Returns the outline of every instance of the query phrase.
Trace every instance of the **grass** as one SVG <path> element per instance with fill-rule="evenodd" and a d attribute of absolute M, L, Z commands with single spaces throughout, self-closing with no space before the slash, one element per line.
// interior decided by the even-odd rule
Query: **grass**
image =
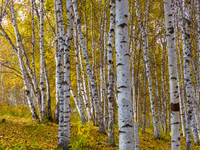
<path fill-rule="evenodd" d="M 41 124 L 37 121 L 32 121 L 28 108 L 27 109 L 25 105 L 22 111 L 21 106 L 16 107 L 14 106 L 0 106 L 0 149 L 5 150 L 31 149 L 29 150 L 39 149 L 43 150 L 50 149 L 54 150 L 57 146 L 58 134 L 58 124 L 46 121 L 44 124 Z M 117 125 L 115 125 L 115 138 L 116 146 L 114 147 L 107 144 L 107 136 L 98 132 L 97 133 L 98 127 L 94 126 L 90 123 L 86 123 L 86 125 L 81 125 L 80 119 L 76 113 L 73 113 L 71 117 L 71 150 L 99 150 L 103 149 L 108 150 L 118 150 L 118 134 Z M 161 134 L 161 138 L 159 140 L 154 138 L 153 128 L 147 127 L 146 129 L 146 133 L 142 133 L 141 127 L 140 126 L 139 131 L 140 150 L 167 150 L 171 149 L 171 139 L 169 134 Z M 185 149 L 185 138 L 181 136 L 181 150 Z M 200 149 L 200 146 L 196 146 L 192 143 L 192 149 L 196 150 Z M 4 118 L 6 122 L 1 123 Z M 5 108 L 9 107 L 10 109 Z"/>

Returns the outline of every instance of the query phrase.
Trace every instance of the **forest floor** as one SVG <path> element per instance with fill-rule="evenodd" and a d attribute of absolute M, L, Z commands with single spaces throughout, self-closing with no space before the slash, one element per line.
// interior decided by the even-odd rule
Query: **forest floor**
<path fill-rule="evenodd" d="M 1 108 L 0 106 L 0 150 L 11 150 L 28 149 L 32 150 L 33 149 L 37 150 L 38 149 L 44 150 L 51 149 L 53 150 L 56 149 L 58 137 L 58 124 L 46 121 L 42 124 L 37 121 L 33 121 L 29 116 L 30 114 L 22 118 L 23 115 L 28 109 L 22 107 L 22 108 L 14 110 L 6 109 L 7 113 L 2 112 L 6 110 Z M 115 138 L 116 146 L 114 147 L 106 143 L 107 139 L 107 136 L 98 132 L 98 127 L 94 126 L 90 123 L 85 124 L 87 125 L 82 125 L 79 117 L 74 113 L 71 117 L 71 150 L 99 150 L 103 149 L 108 150 L 118 150 L 118 134 L 117 125 L 115 125 Z M 146 129 L 146 133 L 142 133 L 140 126 L 139 133 L 140 150 L 166 150 L 171 149 L 171 142 L 170 135 L 162 134 L 161 132 L 161 137 L 159 140 L 154 138 L 153 128 L 147 127 Z M 181 136 L 181 149 L 185 149 L 185 138 Z M 200 146 L 195 146 L 193 143 L 192 150 L 199 150 Z M 21 111 L 16 114 L 16 110 Z"/>

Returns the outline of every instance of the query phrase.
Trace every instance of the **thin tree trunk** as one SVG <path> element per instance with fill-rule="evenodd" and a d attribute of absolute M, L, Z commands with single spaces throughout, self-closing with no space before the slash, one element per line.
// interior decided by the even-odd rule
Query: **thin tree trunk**
<path fill-rule="evenodd" d="M 110 2 L 110 21 L 109 36 L 108 43 L 107 54 L 108 72 L 108 93 L 108 113 L 109 117 L 108 124 L 108 143 L 111 143 L 109 144 L 113 145 L 115 144 L 114 137 L 114 73 L 113 52 L 112 52 L 114 32 L 114 26 L 115 18 L 114 20 L 115 11 L 114 13 L 115 7 L 115 2 L 116 1 L 112 0 Z"/>
<path fill-rule="evenodd" d="M 79 59 L 78 52 L 78 48 L 77 46 L 78 42 L 77 44 L 78 40 L 77 42 L 78 38 L 77 40 L 76 30 L 74 30 L 74 44 L 76 59 L 76 66 L 77 80 L 77 84 L 78 100 L 78 104 L 80 112 L 81 122 L 83 124 L 85 124 L 86 120 L 83 112 L 82 101 L 83 100 L 81 94 L 80 85 L 81 87 L 81 81 L 80 70 Z M 87 107 L 86 110 L 88 110 Z M 76 25 L 75 26 L 76 28 Z"/>
<path fill-rule="evenodd" d="M 41 93 L 42 109 L 42 115 L 40 119 L 41 122 L 45 119 L 46 115 L 46 95 L 45 91 L 44 78 L 44 54 L 45 56 L 44 51 L 44 11 L 43 4 L 44 6 L 43 0 L 40 0 L 40 87 Z"/>
<path fill-rule="evenodd" d="M 84 93 L 86 100 L 86 108 L 88 120 L 89 122 L 93 122 L 91 121 L 94 120 L 94 115 L 93 102 L 91 97 L 90 88 L 89 80 L 88 83 L 89 97 L 88 97 L 86 84 L 85 77 L 85 72 L 83 64 L 82 59 L 81 53 L 80 46 L 78 46 L 78 54 L 80 62 L 80 69 L 82 70 L 81 73 L 82 71 L 81 75 L 82 73 L 83 87 Z M 90 101 L 90 106 L 89 104 Z"/>
<path fill-rule="evenodd" d="M 70 84 L 71 86 L 70 79 L 70 54 L 71 44 L 73 37 L 73 12 L 71 0 L 66 0 L 66 8 L 68 24 L 67 27 L 67 33 L 64 45 L 64 79 L 62 83 L 64 90 L 64 111 L 63 115 L 64 119 L 64 145 L 63 150 L 67 150 L 71 147 L 69 146 L 71 138 L 71 133 L 70 116 Z"/>
<path fill-rule="evenodd" d="M 64 96 L 64 92 L 62 82 L 63 84 L 63 58 L 65 42 L 65 35 L 63 21 L 63 12 L 62 7 L 63 5 L 61 0 L 56 0 L 56 12 L 58 21 L 58 25 L 59 41 L 59 48 L 57 61 L 56 66 L 57 70 L 56 68 L 57 74 L 56 79 L 58 87 L 58 91 L 59 105 L 59 121 L 58 138 L 58 144 L 57 148 L 61 148 L 66 149 L 68 145 L 65 145 L 69 143 L 65 143 L 65 139 L 67 139 L 67 135 L 64 132 Z"/>
<path fill-rule="evenodd" d="M 54 12 L 55 28 L 55 59 L 56 65 L 57 67 L 58 65 L 58 51 L 59 47 L 57 46 L 59 46 L 58 35 L 58 25 L 57 21 L 58 22 L 57 18 L 56 7 L 56 0 L 54 0 Z M 58 86 L 59 88 L 58 83 L 58 68 L 56 67 L 56 82 L 55 80 L 56 84 L 55 82 L 56 86 L 56 105 L 54 114 L 54 118 L 56 122 L 59 122 L 59 93 Z"/>
<path fill-rule="evenodd" d="M 144 66 L 144 92 L 143 90 L 144 94 L 143 109 L 143 120 L 142 133 L 143 133 L 147 132 L 145 131 L 146 127 L 146 71 Z"/>
<path fill-rule="evenodd" d="M 194 110 L 192 106 L 194 98 L 192 81 L 191 78 L 190 61 L 191 56 L 190 51 L 190 30 L 190 16 L 191 6 L 189 3 L 188 7 L 189 7 L 187 14 L 188 12 L 188 17 L 187 18 L 184 18 L 184 20 L 188 20 L 183 22 L 183 19 L 181 22 L 182 38 L 183 46 L 184 67 L 184 74 L 186 89 L 187 96 L 188 110 L 186 121 L 186 149 L 191 149 L 191 127 L 193 126 L 194 129 L 195 124 L 194 118 L 192 121 L 193 112 Z M 182 18 L 183 16 L 185 17 L 185 1 L 183 0 L 182 3 Z M 194 131 L 196 130 L 192 130 Z"/>
<path fill-rule="evenodd" d="M 107 105 L 108 107 L 107 92 L 108 88 L 107 90 L 106 79 L 106 66 L 107 58 L 106 51 L 107 51 L 106 47 L 107 31 L 107 0 L 105 0 L 104 3 L 104 9 L 105 7 L 104 12 L 104 51 L 103 66 L 103 88 L 104 104 L 104 116 L 103 114 L 105 127 L 106 129 L 108 125 Z"/>

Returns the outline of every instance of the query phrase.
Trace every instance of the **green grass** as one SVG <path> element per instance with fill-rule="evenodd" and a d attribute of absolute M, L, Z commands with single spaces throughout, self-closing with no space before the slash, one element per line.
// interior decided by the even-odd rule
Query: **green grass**
<path fill-rule="evenodd" d="M 0 149 L 10 149 L 14 150 L 23 149 L 56 149 L 58 140 L 58 124 L 51 122 L 46 121 L 44 124 L 41 124 L 37 121 L 32 121 L 30 112 L 27 106 L 17 106 L 19 107 L 4 105 L 0 104 Z M 115 138 L 116 146 L 114 147 L 107 144 L 107 136 L 98 132 L 97 133 L 98 127 L 94 126 L 90 123 L 86 123 L 86 125 L 81 125 L 81 121 L 79 116 L 75 112 L 71 116 L 71 150 L 93 150 L 97 149 L 118 150 L 118 128 L 115 124 Z M 161 137 L 159 140 L 154 138 L 153 128 L 149 126 L 146 129 L 146 133 L 142 133 L 142 127 L 139 128 L 139 134 L 140 150 L 166 150 L 171 149 L 171 139 L 169 134 L 161 133 Z M 181 150 L 185 149 L 185 138 L 181 136 Z M 192 149 L 196 150 L 200 149 L 200 146 L 194 146 L 194 143 Z M 2 119 L 5 119 L 5 122 L 2 123 Z"/>

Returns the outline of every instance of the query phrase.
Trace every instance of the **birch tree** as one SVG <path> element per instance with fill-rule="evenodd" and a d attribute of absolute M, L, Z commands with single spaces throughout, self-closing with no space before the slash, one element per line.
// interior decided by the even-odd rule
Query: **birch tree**
<path fill-rule="evenodd" d="M 78 41 L 77 40 L 76 30 L 74 30 L 74 40 L 75 48 L 76 62 L 76 66 L 77 80 L 77 84 L 78 100 L 78 104 L 80 113 L 81 121 L 82 124 L 85 124 L 86 120 L 84 115 L 83 110 L 82 98 L 80 86 L 81 86 L 81 82 L 80 69 L 79 58 L 78 53 L 78 49 L 77 45 Z"/>
<path fill-rule="evenodd" d="M 58 142 L 58 146 L 56 147 L 60 148 L 67 149 L 68 145 L 66 144 L 69 144 L 64 142 L 66 142 L 65 139 L 67 139 L 67 135 L 65 134 L 64 133 L 64 92 L 62 84 L 63 80 L 63 58 L 65 42 L 65 35 L 63 21 L 63 14 L 62 5 L 63 5 L 61 0 L 56 0 L 56 11 L 58 22 L 58 27 L 59 39 L 58 44 L 59 42 L 59 48 L 57 61 L 56 66 L 57 73 L 56 80 L 58 85 L 58 89 L 59 107 L 59 121 Z"/>
<path fill-rule="evenodd" d="M 45 91 L 44 78 L 44 60 L 45 62 L 44 57 L 44 5 L 43 0 L 40 0 L 40 85 L 41 93 L 42 109 L 42 115 L 40 119 L 41 121 L 45 118 L 46 114 L 46 95 Z"/>
<path fill-rule="evenodd" d="M 172 4 L 171 0 L 164 0 L 165 21 L 166 35 L 167 43 L 168 55 L 169 75 L 170 87 L 170 91 L 171 111 L 171 149 L 175 150 L 179 150 L 180 148 L 180 130 L 179 111 L 179 97 L 178 86 L 179 88 L 178 81 L 178 76 L 177 71 L 178 73 L 177 64 L 177 58 L 176 47 L 175 42 L 176 44 L 175 38 L 174 27 L 173 23 Z"/>
<path fill-rule="evenodd" d="M 132 109 L 131 90 L 131 84 L 130 67 L 129 58 L 128 37 L 128 0 L 120 1 L 122 0 L 117 0 L 116 3 L 116 30 L 115 39 L 116 55 L 116 59 L 117 81 L 117 94 L 118 114 L 119 136 L 119 149 L 122 150 L 128 149 L 133 150 L 133 119 Z"/>
<path fill-rule="evenodd" d="M 108 113 L 109 117 L 108 126 L 108 143 L 110 143 L 114 145 L 114 84 L 114 73 L 113 54 L 112 49 L 113 45 L 114 29 L 114 19 L 115 11 L 114 13 L 115 4 L 115 0 L 111 0 L 110 3 L 110 21 L 109 36 L 108 43 L 107 54 L 108 72 Z"/>
<path fill-rule="evenodd" d="M 64 115 L 63 113 L 64 121 L 64 148 L 62 149 L 68 149 L 71 147 L 69 147 L 71 136 L 70 116 L 70 84 L 71 86 L 70 79 L 70 54 L 71 42 L 73 38 L 73 24 L 72 5 L 71 0 L 66 0 L 66 7 L 68 24 L 67 27 L 67 34 L 64 45 L 64 79 L 62 84 L 64 87 Z"/>

